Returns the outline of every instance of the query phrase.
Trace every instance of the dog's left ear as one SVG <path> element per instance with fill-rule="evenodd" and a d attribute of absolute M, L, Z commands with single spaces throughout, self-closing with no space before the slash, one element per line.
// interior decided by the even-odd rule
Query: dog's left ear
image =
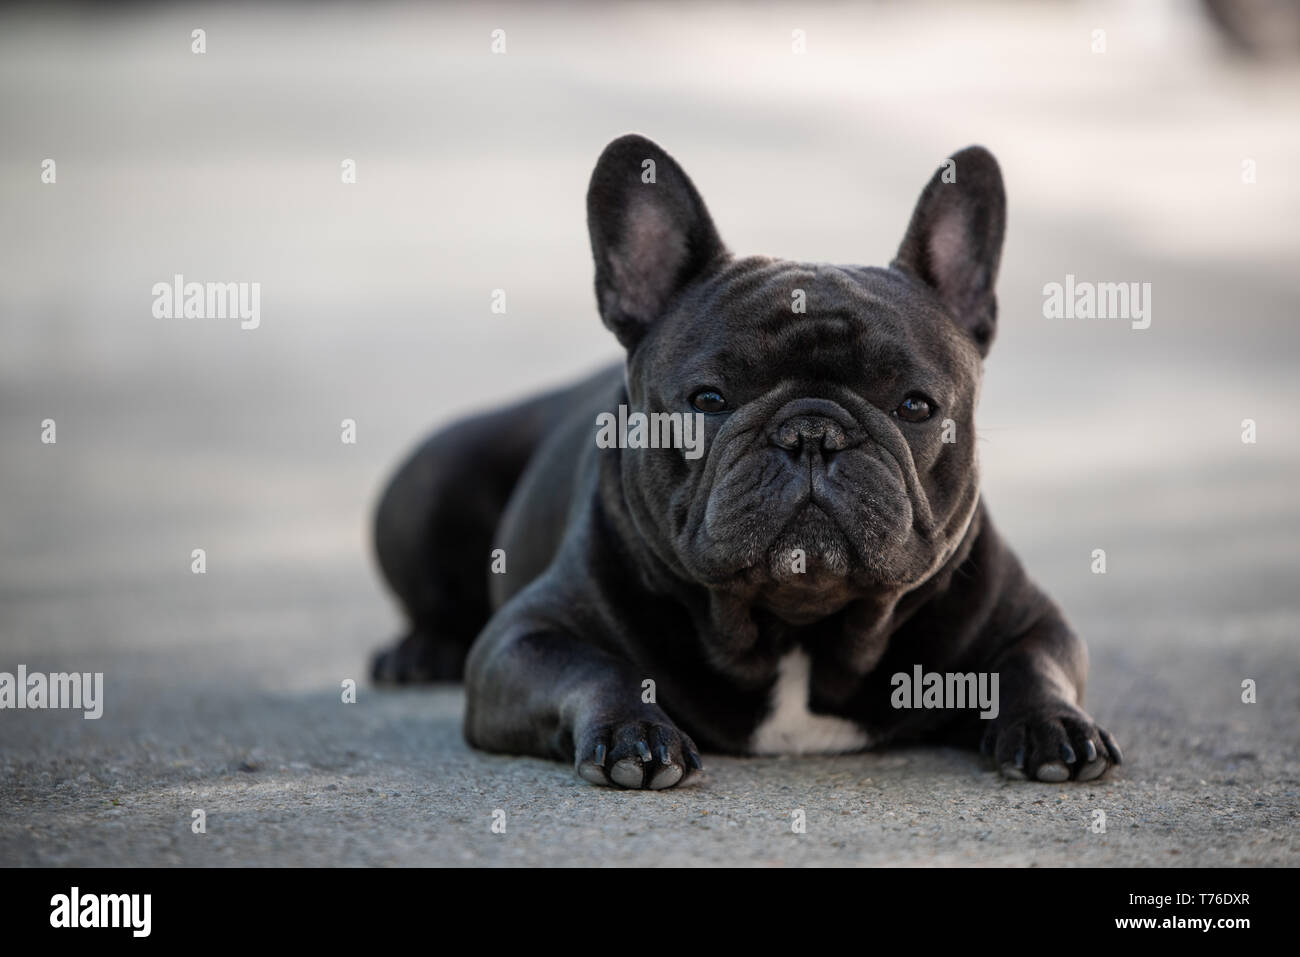
<path fill-rule="evenodd" d="M 726 252 L 702 199 L 682 168 L 653 141 L 630 133 L 610 143 L 599 158 L 591 179 L 587 197 L 588 223 L 595 266 L 595 283 L 599 310 L 605 324 L 629 351 L 662 314 L 676 292 L 702 272 L 708 264 Z"/>
<path fill-rule="evenodd" d="M 996 300 L 994 290 L 998 270 L 1006 217 L 1005 195 L 999 166 L 990 151 L 973 145 L 953 155 L 935 173 L 920 196 L 907 231 L 892 265 L 908 272 L 932 287 L 959 325 L 972 335 L 983 357 L 987 355 L 996 330 Z"/>

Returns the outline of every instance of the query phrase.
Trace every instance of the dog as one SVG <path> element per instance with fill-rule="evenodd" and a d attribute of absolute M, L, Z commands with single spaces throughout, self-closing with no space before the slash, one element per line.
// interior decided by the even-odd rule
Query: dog
<path fill-rule="evenodd" d="M 998 325 L 995 293 L 1006 207 L 1001 171 L 991 152 L 975 145 L 950 156 L 923 189 L 893 262 L 886 269 L 734 256 L 726 249 L 696 187 L 673 158 L 645 137 L 627 134 L 605 148 L 590 180 L 587 205 L 599 314 L 626 352 L 626 361 L 559 390 L 451 425 L 433 435 L 397 470 L 377 508 L 375 538 L 379 565 L 410 619 L 409 634 L 373 659 L 378 682 L 466 681 L 464 736 L 477 749 L 570 761 L 581 778 L 598 785 L 661 790 L 699 775 L 702 751 L 730 754 L 843 753 L 919 740 L 980 747 L 1005 777 L 1052 782 L 1095 780 L 1123 759 L 1116 742 L 1081 709 L 1088 664 L 1086 647 L 1000 539 L 980 498 L 973 417 L 983 368 Z M 596 442 L 597 426 L 637 415 L 698 423 L 703 447 Z M 978 712 L 942 698 L 944 676 L 992 678 L 998 706 Z M 926 699 L 901 687 L 913 674 L 926 682 Z"/>

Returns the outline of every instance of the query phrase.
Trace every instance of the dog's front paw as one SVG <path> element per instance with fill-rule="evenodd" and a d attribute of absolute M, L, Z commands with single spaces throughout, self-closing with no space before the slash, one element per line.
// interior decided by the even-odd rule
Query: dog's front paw
<path fill-rule="evenodd" d="M 1064 702 L 1011 714 L 1004 720 L 997 720 L 984 736 L 981 749 L 987 755 L 992 755 L 1003 776 L 1015 779 L 1034 779 L 1045 782 L 1088 781 L 1101 777 L 1111 766 L 1122 763 L 1122 753 L 1113 738 L 1080 709 Z"/>
<path fill-rule="evenodd" d="M 703 767 L 698 751 L 691 739 L 664 718 L 635 718 L 594 723 L 576 737 L 575 766 L 580 776 L 591 783 L 635 789 L 661 789 L 675 786 Z"/>

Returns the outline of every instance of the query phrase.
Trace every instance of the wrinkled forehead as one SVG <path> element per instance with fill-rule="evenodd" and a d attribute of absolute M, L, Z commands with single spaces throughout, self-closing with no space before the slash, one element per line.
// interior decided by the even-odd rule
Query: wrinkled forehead
<path fill-rule="evenodd" d="M 720 359 L 744 374 L 761 370 L 818 379 L 838 379 L 849 369 L 907 369 L 919 365 L 952 375 L 969 368 L 976 350 L 946 316 L 936 298 L 915 281 L 897 271 L 870 267 L 842 266 L 751 258 L 733 261 L 693 289 L 661 332 L 681 349 L 670 347 L 679 362 L 688 359 L 688 353 Z"/>

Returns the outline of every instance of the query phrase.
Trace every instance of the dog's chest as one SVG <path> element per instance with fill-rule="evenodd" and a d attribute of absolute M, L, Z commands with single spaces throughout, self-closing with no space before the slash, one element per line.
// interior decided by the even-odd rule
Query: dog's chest
<path fill-rule="evenodd" d="M 857 723 L 843 718 L 813 713 L 809 710 L 811 659 L 802 649 L 790 652 L 780 662 L 778 677 L 772 691 L 770 711 L 751 737 L 749 749 L 754 755 L 840 753 L 860 750 L 871 745 L 871 735 Z"/>

